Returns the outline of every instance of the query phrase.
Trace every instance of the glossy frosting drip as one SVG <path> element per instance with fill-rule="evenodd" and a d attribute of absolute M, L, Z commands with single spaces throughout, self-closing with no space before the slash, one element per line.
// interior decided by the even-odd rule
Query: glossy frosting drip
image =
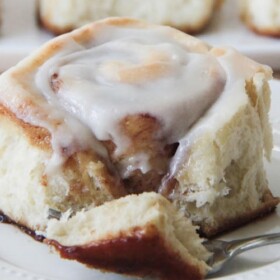
<path fill-rule="evenodd" d="M 96 36 L 92 42 L 82 45 L 70 40 L 66 48 L 48 61 L 41 67 L 36 75 L 36 84 L 41 94 L 55 107 L 62 108 L 66 113 L 64 119 L 67 119 L 68 114 L 75 117 L 85 126 L 90 129 L 98 140 L 112 140 L 116 146 L 116 154 L 122 154 L 130 144 L 130 139 L 123 134 L 120 128 L 119 124 L 127 115 L 147 114 L 156 118 L 162 126 L 159 137 L 166 140 L 166 144 L 179 142 L 187 133 L 189 129 L 205 112 L 223 92 L 226 81 L 226 73 L 214 55 L 209 52 L 207 45 L 200 43 L 199 47 L 193 50 L 188 46 L 171 38 L 168 28 L 140 29 L 108 27 Z M 140 155 L 141 163 L 137 159 L 137 167 L 146 172 L 149 170 L 147 157 Z M 74 130 L 76 135 L 80 135 L 78 125 Z"/>

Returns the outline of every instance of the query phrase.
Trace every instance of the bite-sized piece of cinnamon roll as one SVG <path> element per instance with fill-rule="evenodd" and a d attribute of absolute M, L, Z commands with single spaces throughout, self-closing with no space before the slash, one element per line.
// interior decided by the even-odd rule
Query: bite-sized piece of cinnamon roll
<path fill-rule="evenodd" d="M 242 19 L 249 28 L 258 33 L 262 35 L 273 36 L 280 37 L 280 4 L 278 0 L 239 0 L 240 13 Z"/>
<path fill-rule="evenodd" d="M 23 61 L 0 76 L 1 133 L 0 188 L 0 210 L 11 219 L 32 229 L 44 231 L 48 224 L 48 212 L 75 215 L 82 209 L 89 211 L 98 205 L 124 195 L 149 191 L 158 192 L 169 199 L 176 207 L 198 225 L 203 234 L 212 235 L 242 224 L 273 210 L 278 203 L 269 190 L 263 164 L 263 153 L 269 158 L 272 146 L 271 129 L 268 118 L 270 95 L 268 81 L 271 77 L 271 69 L 247 58 L 230 48 L 213 48 L 193 37 L 169 27 L 153 25 L 137 20 L 125 18 L 112 18 L 91 24 L 72 32 L 53 39 Z M 125 209 L 124 214 L 116 223 L 126 221 L 127 213 Z M 108 202 L 107 206 L 119 205 Z"/>
<path fill-rule="evenodd" d="M 39 17 L 43 25 L 55 34 L 61 34 L 72 30 L 85 24 L 93 21 L 115 16 L 120 17 L 132 17 L 148 21 L 152 23 L 168 25 L 189 33 L 196 33 L 201 31 L 210 21 L 215 11 L 219 7 L 223 0 L 157 0 L 155 1 L 145 0 L 62 0 L 58 1 L 52 0 L 40 0 Z"/>
<path fill-rule="evenodd" d="M 140 276 L 154 276 L 160 279 L 174 279 L 195 280 L 204 278 L 209 268 L 205 262 L 211 255 L 202 244 L 202 240 L 196 232 L 196 228 L 167 200 L 159 194 L 151 193 L 144 193 L 140 195 L 130 195 L 120 199 L 112 201 L 86 211 L 81 211 L 69 219 L 51 220 L 48 226 L 45 242 L 55 247 L 63 258 L 73 259 L 93 267 L 125 274 L 130 274 Z"/>

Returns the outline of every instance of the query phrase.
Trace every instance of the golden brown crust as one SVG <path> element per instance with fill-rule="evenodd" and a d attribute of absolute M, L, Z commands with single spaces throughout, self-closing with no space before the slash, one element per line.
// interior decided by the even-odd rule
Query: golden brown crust
<path fill-rule="evenodd" d="M 46 240 L 45 242 L 53 246 L 60 254 L 62 258 L 73 259 L 92 267 L 107 271 L 111 271 L 123 274 L 134 275 L 142 277 L 147 276 L 155 276 L 161 279 L 172 280 L 192 280 L 203 279 L 204 276 L 199 269 L 195 266 L 182 260 L 180 256 L 170 247 L 155 227 L 151 225 L 144 230 L 141 228 L 136 228 L 128 232 L 121 233 L 118 237 L 113 238 L 109 236 L 108 239 L 83 246 L 70 246 L 72 247 L 63 246 L 56 241 L 52 240 Z"/>
<path fill-rule="evenodd" d="M 17 124 L 18 127 L 22 128 L 22 131 L 30 142 L 30 144 L 39 148 L 46 151 L 51 151 L 51 136 L 50 134 L 45 128 L 33 126 L 27 123 L 16 117 L 16 115 L 2 105 L 0 103 L 0 117 L 4 117 L 7 118 L 13 122 Z"/>
<path fill-rule="evenodd" d="M 218 226 L 214 227 L 208 224 L 204 223 L 203 222 L 200 226 L 200 232 L 202 236 L 206 236 L 208 238 L 216 236 L 222 233 L 224 233 L 237 228 L 250 222 L 258 218 L 264 217 L 264 216 L 269 214 L 275 210 L 280 201 L 280 198 L 273 197 L 273 196 L 269 190 L 264 196 L 263 199 L 263 205 L 260 207 L 256 209 L 249 211 L 245 213 L 241 216 L 226 219 L 220 222 Z"/>

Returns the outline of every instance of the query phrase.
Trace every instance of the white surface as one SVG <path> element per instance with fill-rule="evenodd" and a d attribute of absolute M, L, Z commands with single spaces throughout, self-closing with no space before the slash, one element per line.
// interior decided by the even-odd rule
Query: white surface
<path fill-rule="evenodd" d="M 70 261 L 62 260 L 45 245 L 35 241 L 12 226 L 4 224 L 0 224 L 0 279 L 7 280 L 101 280 L 110 280 L 133 279 L 111 274 L 103 274 L 97 271 L 87 269 L 82 265 L 78 263 Z M 255 279 L 258 280 L 276 280 L 280 279 L 280 244 L 256 249 L 252 251 L 245 253 L 232 261 L 219 277 L 217 276 L 212 279 L 231 280 Z M 280 113 L 279 109 L 280 103 L 280 81 L 272 81 L 272 103 L 271 118 L 273 123 L 275 140 L 275 144 L 271 163 L 267 164 L 267 169 L 270 186 L 275 195 L 280 196 L 279 178 L 280 162 Z M 268 233 L 280 232 L 280 207 L 276 213 L 269 216 L 224 236 L 223 239 L 233 239 Z"/>
<path fill-rule="evenodd" d="M 35 3 L 36 0 L 2 0 L 2 5 L 4 10 L 3 17 L 3 24 L 0 39 L 0 72 L 13 65 L 42 44 L 53 37 L 52 35 L 38 27 Z M 227 0 L 221 10 L 215 15 L 214 19 L 204 33 L 198 36 L 204 40 L 214 45 L 221 45 L 232 46 L 244 53 L 261 62 L 269 65 L 276 69 L 280 69 L 280 39 L 261 36 L 255 34 L 246 28 L 239 19 L 238 13 L 236 5 L 237 0 Z"/>

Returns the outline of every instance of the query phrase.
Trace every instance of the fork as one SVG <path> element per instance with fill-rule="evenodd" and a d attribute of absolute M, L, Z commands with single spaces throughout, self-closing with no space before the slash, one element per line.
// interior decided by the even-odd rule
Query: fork
<path fill-rule="evenodd" d="M 238 255 L 246 251 L 263 246 L 280 243 L 280 233 L 276 233 L 272 234 L 268 234 L 241 239 L 229 241 L 215 240 L 209 240 L 204 242 L 203 244 L 209 251 L 213 253 L 207 263 L 211 268 L 207 275 L 210 275 L 216 273 L 223 269 L 226 264 L 233 258 Z"/>

